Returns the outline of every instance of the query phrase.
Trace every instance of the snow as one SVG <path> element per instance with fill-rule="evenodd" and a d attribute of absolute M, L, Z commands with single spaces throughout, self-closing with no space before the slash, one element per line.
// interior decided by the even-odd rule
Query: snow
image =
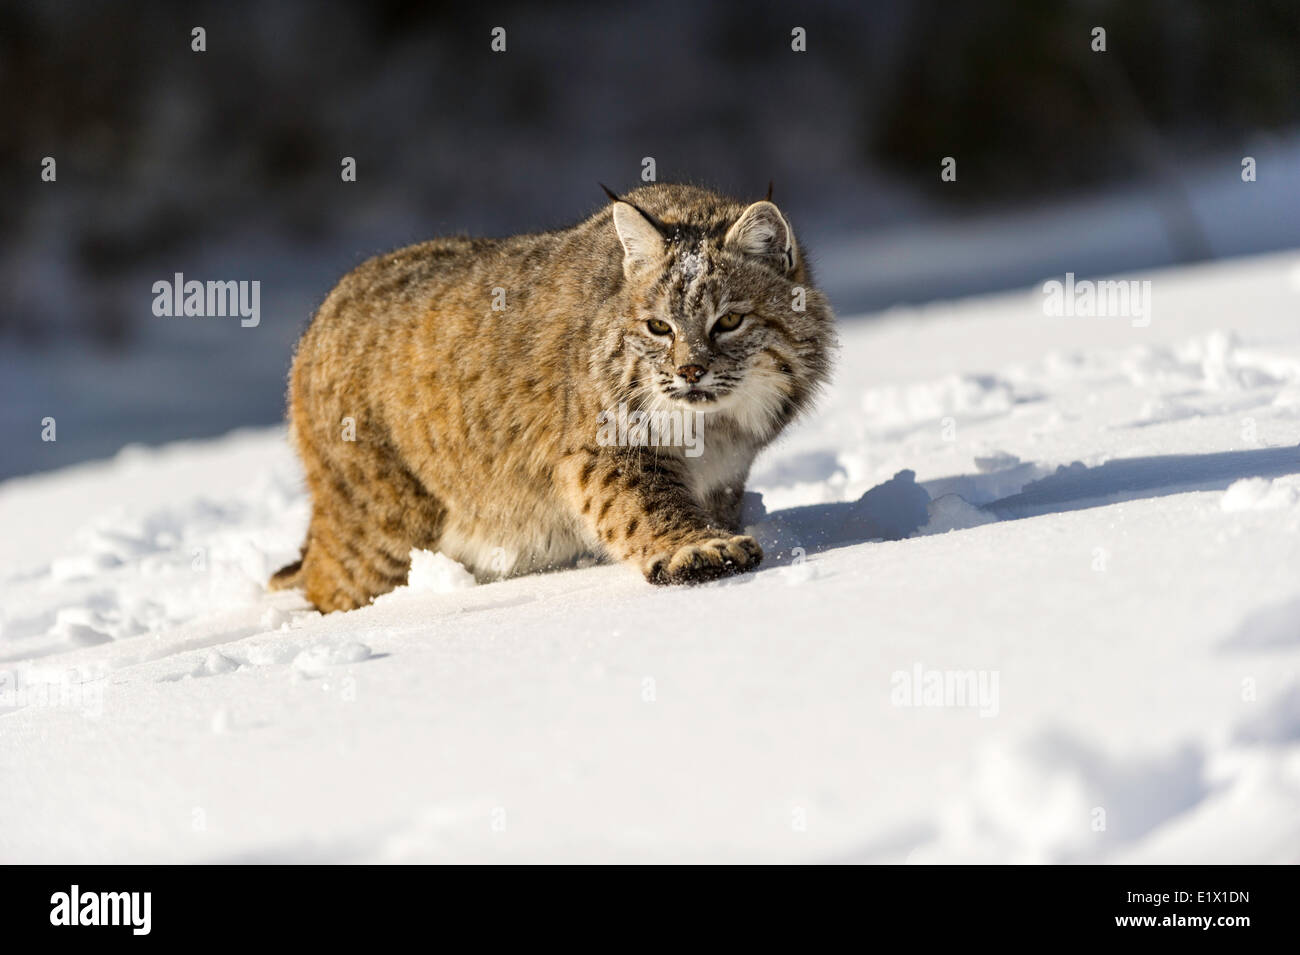
<path fill-rule="evenodd" d="M 627 567 L 599 565 L 479 585 L 444 555 L 417 552 L 408 584 L 355 613 L 318 615 L 294 592 L 266 593 L 266 576 L 296 556 L 309 511 L 282 429 L 237 432 L 217 440 L 128 449 L 109 460 L 0 483 L 0 817 L 0 861 L 15 862 L 363 861 L 699 861 L 1300 862 L 1300 255 L 1290 253 L 1135 276 L 1152 282 L 1152 323 L 1044 316 L 1041 289 L 903 309 L 844 324 L 837 377 L 820 408 L 759 460 L 744 513 L 769 555 L 758 573 L 691 589 L 654 589 Z"/>
<path fill-rule="evenodd" d="M 1300 481 L 1293 477 L 1270 480 L 1263 478 L 1247 478 L 1234 482 L 1224 494 L 1220 502 L 1221 508 L 1228 512 L 1255 509 L 1284 509 L 1293 507 L 1300 502 Z"/>
<path fill-rule="evenodd" d="M 411 551 L 411 566 L 408 577 L 408 589 L 430 593 L 446 593 L 475 586 L 475 579 L 472 574 L 457 562 L 440 553 L 432 553 L 426 550 L 415 549 Z"/>

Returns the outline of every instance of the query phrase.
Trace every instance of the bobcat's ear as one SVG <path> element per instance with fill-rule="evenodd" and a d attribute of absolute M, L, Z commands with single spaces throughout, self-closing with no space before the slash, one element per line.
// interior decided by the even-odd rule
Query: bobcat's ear
<path fill-rule="evenodd" d="M 786 275 L 794 269 L 797 248 L 791 228 L 777 206 L 769 201 L 763 200 L 751 204 L 727 233 L 724 242 L 726 246 L 743 254 L 760 258 L 779 272 Z"/>
<path fill-rule="evenodd" d="M 657 264 L 665 251 L 665 243 L 659 229 L 636 208 L 628 202 L 620 200 L 615 202 L 612 210 L 614 225 L 624 250 L 623 264 L 625 275 L 630 278 Z"/>

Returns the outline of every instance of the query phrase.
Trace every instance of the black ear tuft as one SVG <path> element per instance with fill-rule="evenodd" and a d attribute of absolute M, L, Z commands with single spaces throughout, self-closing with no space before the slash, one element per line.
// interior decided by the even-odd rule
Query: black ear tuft
<path fill-rule="evenodd" d="M 772 201 L 774 182 L 773 180 L 770 180 L 766 196 L 766 201 Z"/>
<path fill-rule="evenodd" d="M 657 218 L 626 198 L 619 196 L 602 183 L 597 183 L 613 202 L 620 202 L 629 206 L 638 213 L 649 223 L 666 239 L 670 236 L 672 230 Z"/>

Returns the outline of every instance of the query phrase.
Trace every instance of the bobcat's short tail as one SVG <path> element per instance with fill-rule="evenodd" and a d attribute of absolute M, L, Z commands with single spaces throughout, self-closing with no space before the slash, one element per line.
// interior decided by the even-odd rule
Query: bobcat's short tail
<path fill-rule="evenodd" d="M 304 547 L 303 555 L 297 560 L 273 573 L 268 583 L 268 589 L 274 591 L 288 589 L 298 586 L 301 582 L 305 552 Z"/>

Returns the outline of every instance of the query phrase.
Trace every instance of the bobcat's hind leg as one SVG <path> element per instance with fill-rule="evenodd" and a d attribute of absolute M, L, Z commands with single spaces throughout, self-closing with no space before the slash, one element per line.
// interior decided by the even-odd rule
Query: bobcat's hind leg
<path fill-rule="evenodd" d="M 292 564 L 273 575 L 271 588 L 301 587 L 309 601 L 323 612 L 356 609 L 407 581 L 411 549 L 435 547 L 445 520 L 445 509 L 397 459 L 389 448 L 356 441 L 330 446 L 328 459 L 305 442 L 300 442 L 312 503 L 312 515 L 299 567 Z"/>

